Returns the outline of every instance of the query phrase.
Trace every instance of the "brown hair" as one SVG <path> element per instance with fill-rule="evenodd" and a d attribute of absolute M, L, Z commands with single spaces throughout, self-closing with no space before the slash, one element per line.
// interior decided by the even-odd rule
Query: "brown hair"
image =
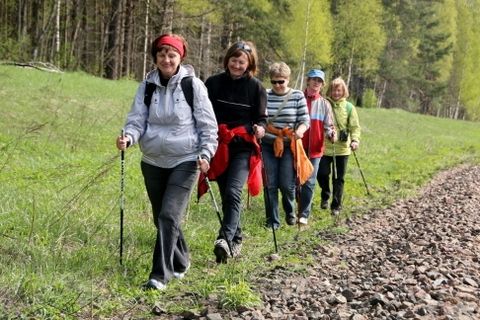
<path fill-rule="evenodd" d="M 348 98 L 349 96 L 349 91 L 347 86 L 344 80 L 340 77 L 339 77 L 337 78 L 336 78 L 331 82 L 326 94 L 329 97 L 331 97 L 331 94 L 334 88 L 341 86 L 343 89 L 344 94 L 343 94 L 342 98 Z"/>
<path fill-rule="evenodd" d="M 181 60 L 183 61 L 187 54 L 188 45 L 185 39 L 181 36 L 177 34 L 173 34 L 167 33 L 168 34 L 163 34 L 158 37 L 152 42 L 151 47 L 151 53 L 154 63 L 156 63 L 156 54 L 167 46 L 174 48 L 181 56 Z M 176 48 L 177 44 L 182 47 Z M 170 41 L 164 41 L 168 39 Z"/>
<path fill-rule="evenodd" d="M 258 59 L 256 49 L 252 42 L 248 41 L 238 41 L 229 47 L 224 58 L 223 63 L 224 68 L 227 72 L 228 68 L 228 62 L 231 57 L 239 57 L 243 53 L 247 54 L 248 60 L 248 66 L 246 71 L 250 77 L 256 76 L 257 70 L 257 61 Z"/>

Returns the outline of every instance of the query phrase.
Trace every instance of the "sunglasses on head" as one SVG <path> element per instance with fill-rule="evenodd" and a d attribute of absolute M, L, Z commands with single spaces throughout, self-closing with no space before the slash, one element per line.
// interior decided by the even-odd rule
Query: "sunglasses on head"
<path fill-rule="evenodd" d="M 279 84 L 284 84 L 285 82 L 285 80 L 270 80 L 270 82 L 272 85 Z"/>
<path fill-rule="evenodd" d="M 252 50 L 251 47 L 247 44 L 245 42 L 241 41 L 242 42 L 237 42 L 236 44 L 236 48 L 239 49 L 243 50 L 247 52 L 250 52 L 251 54 Z"/>

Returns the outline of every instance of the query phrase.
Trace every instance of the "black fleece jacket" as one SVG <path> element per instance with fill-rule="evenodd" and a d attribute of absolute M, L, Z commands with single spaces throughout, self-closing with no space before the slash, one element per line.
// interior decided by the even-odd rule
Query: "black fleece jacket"
<path fill-rule="evenodd" d="M 252 126 L 255 124 L 260 125 L 265 127 L 267 117 L 266 110 L 267 96 L 266 91 L 262 84 L 257 78 L 244 76 L 238 79 L 232 79 L 227 72 L 222 72 L 208 78 L 205 83 L 208 90 L 209 97 L 212 103 L 218 124 L 226 124 L 230 129 L 242 125 L 246 127 L 249 132 L 252 132 Z"/>

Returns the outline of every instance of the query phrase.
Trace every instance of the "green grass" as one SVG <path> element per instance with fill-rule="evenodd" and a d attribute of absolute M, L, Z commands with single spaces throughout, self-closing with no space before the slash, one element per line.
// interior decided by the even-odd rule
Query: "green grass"
<path fill-rule="evenodd" d="M 225 308 L 254 305 L 260 302 L 252 281 L 254 275 L 276 265 L 286 266 L 295 272 L 302 273 L 315 263 L 308 249 L 321 244 L 323 240 L 316 236 L 319 230 L 333 227 L 327 211 L 319 211 L 319 196 L 315 197 L 315 210 L 308 229 L 297 235 L 296 228 L 283 227 L 276 233 L 282 260 L 267 262 L 266 257 L 274 252 L 271 231 L 263 228 L 264 220 L 263 199 L 259 197 L 252 198 L 242 217 L 245 234 L 243 257 L 234 263 L 215 265 L 212 248 L 218 228 L 217 218 L 210 199 L 206 195 L 197 204 L 194 194 L 183 227 L 191 250 L 192 267 L 185 279 L 172 281 L 164 293 L 144 292 L 139 289 L 149 273 L 154 234 L 149 204 L 139 168 L 140 152 L 136 147 L 126 153 L 124 267 L 118 262 L 120 175 L 119 154 L 114 145 L 138 84 L 132 81 L 109 81 L 78 73 L 55 74 L 0 65 L 0 318 L 39 318 L 60 319 L 129 317 L 140 318 L 155 317 L 151 312 L 154 305 L 171 312 L 186 310 L 201 310 L 203 299 L 214 298 Z M 373 196 L 367 197 L 354 157 L 350 157 L 346 186 L 345 215 L 361 214 L 370 208 L 386 206 L 396 199 L 412 195 L 438 171 L 462 163 L 480 163 L 480 123 L 455 121 L 412 114 L 399 110 L 359 109 L 363 132 L 362 143 L 357 155 Z M 336 228 L 334 232 L 345 232 L 346 228 Z"/>

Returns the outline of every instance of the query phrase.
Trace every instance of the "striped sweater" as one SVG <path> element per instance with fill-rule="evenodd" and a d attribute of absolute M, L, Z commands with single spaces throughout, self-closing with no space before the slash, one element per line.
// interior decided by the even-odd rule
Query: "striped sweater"
<path fill-rule="evenodd" d="M 304 124 L 308 128 L 310 125 L 310 118 L 305 97 L 302 91 L 291 89 L 291 93 L 286 103 L 279 113 L 278 112 L 284 100 L 288 94 L 284 95 L 278 95 L 271 89 L 267 91 L 267 111 L 268 117 L 267 122 L 272 124 L 277 128 L 282 128 L 289 127 L 295 130 L 300 124 Z"/>

